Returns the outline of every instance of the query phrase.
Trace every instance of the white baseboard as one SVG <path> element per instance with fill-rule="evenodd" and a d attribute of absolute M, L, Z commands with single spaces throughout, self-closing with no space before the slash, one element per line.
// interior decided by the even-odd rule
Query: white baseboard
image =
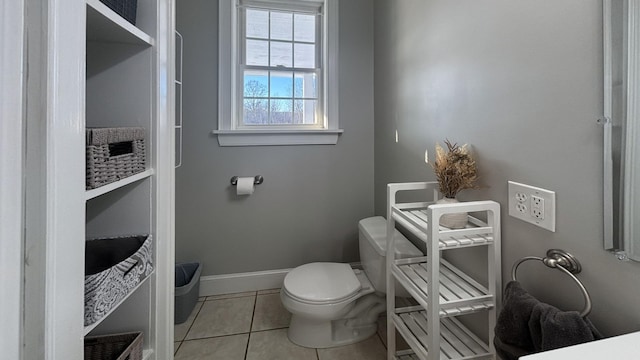
<path fill-rule="evenodd" d="M 264 271 L 204 276 L 200 277 L 200 289 L 199 296 L 209 296 L 242 292 L 263 290 L 281 288 L 286 275 L 291 269 L 277 269 Z M 354 268 L 361 268 L 360 263 L 349 263 Z"/>
<path fill-rule="evenodd" d="M 209 296 L 241 292 L 263 290 L 281 288 L 286 274 L 292 269 L 280 269 L 264 271 L 218 275 L 206 276 L 202 276 L 200 280 L 200 296 Z"/>

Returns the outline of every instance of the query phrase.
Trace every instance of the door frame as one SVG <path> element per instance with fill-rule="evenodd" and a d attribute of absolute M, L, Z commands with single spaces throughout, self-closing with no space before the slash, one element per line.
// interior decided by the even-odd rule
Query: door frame
<path fill-rule="evenodd" d="M 24 146 L 25 126 L 24 118 L 25 114 L 24 35 L 25 4 L 23 0 L 3 1 L 0 10 L 0 45 L 0 68 L 3 72 L 3 80 L 0 84 L 0 170 L 2 180 L 0 182 L 0 243 L 0 283 L 6 291 L 0 291 L 0 347 L 4 356 L 10 359 L 22 359 L 23 328 L 24 232 L 24 166 L 25 150 Z"/>

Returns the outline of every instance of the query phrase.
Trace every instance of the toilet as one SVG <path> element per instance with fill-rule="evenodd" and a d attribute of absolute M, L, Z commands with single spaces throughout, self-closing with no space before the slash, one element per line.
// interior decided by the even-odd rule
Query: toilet
<path fill-rule="evenodd" d="M 302 265 L 292 270 L 286 275 L 280 294 L 283 305 L 292 315 L 288 333 L 289 340 L 298 345 L 311 348 L 326 348 L 351 344 L 365 339 L 377 332 L 377 317 L 386 310 L 386 265 L 387 223 L 384 217 L 379 216 L 364 219 L 359 222 L 359 247 L 361 263 L 364 270 L 352 269 L 349 264 L 325 262 L 318 262 Z M 423 256 L 422 252 L 399 232 L 395 229 L 396 258 L 401 258 Z M 396 296 L 409 297 L 408 293 L 400 286 L 396 285 Z"/>

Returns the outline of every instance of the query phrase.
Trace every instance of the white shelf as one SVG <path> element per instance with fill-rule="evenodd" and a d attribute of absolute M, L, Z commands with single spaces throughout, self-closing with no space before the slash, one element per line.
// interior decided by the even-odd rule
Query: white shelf
<path fill-rule="evenodd" d="M 396 360 L 495 359 L 495 350 L 493 344 L 495 321 L 501 298 L 500 231 L 500 205 L 492 201 L 478 201 L 450 204 L 436 204 L 439 195 L 437 182 L 388 184 L 388 226 L 391 230 L 399 225 L 426 244 L 427 256 L 398 259 L 394 258 L 395 237 L 387 238 L 387 280 L 403 287 L 420 305 L 398 307 L 392 285 L 387 291 L 387 318 L 391 319 L 387 335 L 389 340 L 388 357 Z M 487 248 L 487 286 L 483 285 L 441 257 L 444 250 L 474 247 L 483 246 Z M 487 344 L 462 325 L 455 317 L 483 311 L 488 314 Z M 444 214 L 465 213 L 486 215 L 486 222 L 469 215 L 467 225 L 461 229 L 452 229 L 438 225 L 434 226 Z M 430 202 L 414 202 L 396 203 L 397 192 L 418 190 L 434 194 Z M 394 328 L 410 346 L 412 351 L 396 351 L 393 340 L 395 335 Z M 394 232 L 388 231 L 388 237 Z"/>
<path fill-rule="evenodd" d="M 469 221 L 466 228 L 453 230 L 439 225 L 440 240 L 439 238 L 439 249 L 444 249 L 468 247 L 486 245 L 493 242 L 493 229 L 484 222 L 472 216 L 468 216 Z M 427 234 L 428 219 L 426 211 L 424 207 L 415 208 L 398 206 L 392 208 L 393 219 L 406 228 L 412 233 L 425 242 L 429 241 Z"/>
<path fill-rule="evenodd" d="M 154 42 L 152 37 L 127 21 L 104 4 L 98 0 L 86 0 L 87 6 L 87 22 L 86 37 L 88 41 L 98 41 L 152 46 Z"/>
<path fill-rule="evenodd" d="M 94 323 L 84 327 L 84 334 L 85 336 L 93 330 L 108 317 L 133 294 L 142 286 L 146 283 L 151 276 L 155 273 L 155 269 L 134 288 L 118 303 L 110 309 L 108 313 L 103 316 L 103 317 Z"/>
<path fill-rule="evenodd" d="M 151 176 L 155 173 L 153 169 L 148 169 L 142 172 L 123 179 L 100 187 L 86 191 L 85 195 L 85 199 L 88 200 L 92 199 L 122 187 L 133 183 Z"/>
<path fill-rule="evenodd" d="M 440 320 L 440 335 L 439 339 L 440 355 L 440 359 L 492 359 L 493 357 L 488 346 L 484 343 L 474 334 L 454 318 L 446 318 Z M 423 360 L 427 360 L 428 348 L 427 346 L 429 335 L 427 331 L 428 325 L 426 311 L 405 312 L 401 312 L 393 315 L 392 318 L 396 327 L 413 350 L 418 358 Z M 412 359 L 406 355 L 402 359 Z"/>
<path fill-rule="evenodd" d="M 403 350 L 397 352 L 394 358 L 396 360 L 420 360 L 420 358 L 411 350 Z"/>
<path fill-rule="evenodd" d="M 442 258 L 438 276 L 439 284 L 439 313 L 441 317 L 461 315 L 494 308 L 494 298 L 486 288 Z M 428 295 L 426 291 L 428 279 L 427 270 L 427 257 L 404 259 L 396 260 L 392 268 L 393 275 L 403 286 L 423 307 L 427 307 Z"/>

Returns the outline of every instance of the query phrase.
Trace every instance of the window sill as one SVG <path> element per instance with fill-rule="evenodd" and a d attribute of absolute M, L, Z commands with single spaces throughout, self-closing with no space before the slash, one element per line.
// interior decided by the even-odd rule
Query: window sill
<path fill-rule="evenodd" d="M 217 135 L 220 146 L 266 146 L 289 145 L 333 145 L 337 144 L 339 135 L 343 133 L 343 129 L 337 129 L 333 130 L 214 130 L 213 134 Z"/>

